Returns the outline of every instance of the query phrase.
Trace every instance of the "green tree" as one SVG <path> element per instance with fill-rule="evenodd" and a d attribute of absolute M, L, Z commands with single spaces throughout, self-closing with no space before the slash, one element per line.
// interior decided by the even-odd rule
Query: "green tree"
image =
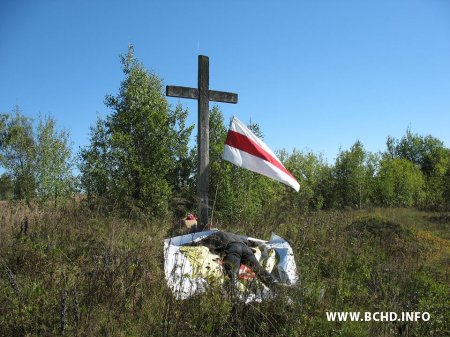
<path fill-rule="evenodd" d="M 443 205 L 447 210 L 450 209 L 450 161 L 449 163 L 445 173 L 443 180 L 443 187 L 444 185 L 443 193 L 443 197 L 444 201 Z"/>
<path fill-rule="evenodd" d="M 230 178 L 231 167 L 226 164 L 222 159 L 223 150 L 227 134 L 227 128 L 224 123 L 223 115 L 218 106 L 215 104 L 209 112 L 209 134 L 210 140 L 209 159 L 210 163 L 209 170 L 209 189 L 208 194 L 209 198 L 209 202 L 214 211 L 212 220 L 225 220 L 226 216 L 232 207 L 233 200 L 231 194 L 227 199 L 227 195 L 230 191 Z M 197 167 L 194 167 L 194 173 L 197 177 Z M 194 152 L 195 158 L 197 155 L 197 148 Z M 195 181 L 195 186 L 197 186 L 197 181 Z"/>
<path fill-rule="evenodd" d="M 398 158 L 408 160 L 418 167 L 424 175 L 425 179 L 425 196 L 423 199 L 423 206 L 430 208 L 442 208 L 446 202 L 445 191 L 446 187 L 445 182 L 445 175 L 450 158 L 450 153 L 449 149 L 445 148 L 443 142 L 436 138 L 430 135 L 425 136 L 421 136 L 407 129 L 406 134 L 399 140 L 392 137 L 388 137 L 387 142 L 387 151 L 384 155 L 393 158 Z"/>
<path fill-rule="evenodd" d="M 105 121 L 98 116 L 95 126 L 91 126 L 90 131 L 90 146 L 80 149 L 78 165 L 80 172 L 80 183 L 88 198 L 91 200 L 96 197 L 107 197 L 110 186 L 112 180 L 110 175 L 112 170 L 110 162 L 110 137 L 107 131 L 107 127 Z"/>
<path fill-rule="evenodd" d="M 430 135 L 426 136 L 421 136 L 413 132 L 408 128 L 405 135 L 399 140 L 394 139 L 391 137 L 388 138 L 388 150 L 393 157 L 409 160 L 420 168 L 423 173 L 427 176 L 430 176 L 438 165 L 443 154 L 442 151 L 444 149 L 443 142 L 436 138 Z"/>
<path fill-rule="evenodd" d="M 377 179 L 377 196 L 379 204 L 383 206 L 387 206 L 406 207 L 415 206 L 420 204 L 424 195 L 424 178 L 420 169 L 407 159 L 392 158 L 386 158 L 381 161 Z"/>
<path fill-rule="evenodd" d="M 299 193 L 293 193 L 289 190 L 285 190 L 284 199 L 289 200 L 290 208 L 300 213 L 304 213 L 310 210 L 318 210 L 325 207 L 327 195 L 325 186 L 329 176 L 329 168 L 321 155 L 317 155 L 310 151 L 305 153 L 299 151 L 295 149 L 291 154 L 285 154 L 280 156 L 285 166 L 297 179 L 301 185 Z"/>
<path fill-rule="evenodd" d="M 1 113 L 3 114 L 0 114 L 0 149 L 2 149 L 5 144 L 6 136 L 7 124 L 8 118 L 9 120 L 9 115 L 5 113 Z M 0 152 L 0 159 L 2 155 L 2 152 Z"/>
<path fill-rule="evenodd" d="M 210 204 L 215 206 L 213 221 L 225 222 L 234 224 L 238 223 L 255 224 L 263 221 L 275 196 L 274 189 L 274 183 L 271 179 L 242 168 L 236 166 L 226 161 L 222 161 L 222 156 L 228 128 L 224 123 L 223 114 L 216 105 L 210 111 L 210 173 L 209 196 Z M 262 134 L 258 124 L 252 122 L 248 127 L 257 135 L 262 138 Z"/>
<path fill-rule="evenodd" d="M 425 196 L 423 204 L 424 207 L 432 209 L 443 209 L 449 202 L 447 191 L 448 189 L 448 182 L 447 177 L 450 164 L 450 150 L 443 147 L 434 151 L 434 158 L 431 172 L 425 176 Z"/>
<path fill-rule="evenodd" d="M 187 126 L 186 121 L 188 113 L 188 110 L 182 108 L 181 104 L 178 104 L 175 109 L 170 115 L 170 121 L 169 125 L 172 131 L 175 141 L 169 143 L 171 147 L 170 151 L 172 160 L 175 162 L 167 177 L 173 192 L 177 195 L 186 197 L 186 193 L 191 190 L 189 188 L 192 184 L 195 161 L 191 154 L 189 147 L 189 140 L 194 126 Z"/>
<path fill-rule="evenodd" d="M 76 182 L 72 172 L 73 168 L 73 164 L 72 153 L 68 131 L 56 129 L 56 122 L 52 117 L 48 117 L 43 118 L 40 116 L 37 127 L 36 138 L 36 155 L 35 160 L 36 192 L 37 196 L 43 200 L 53 199 L 56 205 L 59 198 L 68 196 L 74 194 Z"/>
<path fill-rule="evenodd" d="M 358 141 L 347 151 L 340 151 L 333 170 L 333 176 L 335 180 L 335 193 L 337 200 L 337 204 L 341 207 L 348 206 L 362 208 L 362 205 L 366 203 L 369 200 L 371 181 L 375 172 L 371 160 L 360 141 Z"/>
<path fill-rule="evenodd" d="M 172 191 L 181 188 L 189 175 L 183 171 L 187 153 L 187 144 L 192 128 L 186 128 L 185 121 L 188 112 L 178 107 L 172 111 L 165 97 L 162 81 L 159 77 L 148 72 L 135 57 L 132 45 L 127 54 L 121 56 L 122 69 L 125 76 L 117 96 L 107 95 L 105 103 L 112 111 L 104 123 L 100 121 L 95 128 L 91 130 L 91 145 L 81 151 L 82 162 L 80 168 L 82 175 L 81 180 L 88 195 L 103 195 L 111 202 L 126 208 L 137 207 L 156 215 L 166 214 Z"/>
<path fill-rule="evenodd" d="M 32 120 L 24 116 L 17 105 L 11 115 L 3 115 L 1 119 L 1 129 L 0 158 L 0 162 L 13 179 L 14 185 L 14 197 L 18 199 L 26 199 L 28 200 L 34 196 L 36 183 L 35 174 L 35 163 L 36 151 L 33 131 Z"/>
<path fill-rule="evenodd" d="M 376 153 L 366 152 L 365 167 L 365 202 L 375 205 L 378 201 L 377 196 L 377 176 L 380 169 L 380 164 L 382 156 L 380 152 Z"/>
<path fill-rule="evenodd" d="M 14 187 L 14 183 L 12 178 L 11 177 L 11 176 L 6 173 L 3 173 L 0 177 L 0 200 L 8 200 L 13 198 Z"/>

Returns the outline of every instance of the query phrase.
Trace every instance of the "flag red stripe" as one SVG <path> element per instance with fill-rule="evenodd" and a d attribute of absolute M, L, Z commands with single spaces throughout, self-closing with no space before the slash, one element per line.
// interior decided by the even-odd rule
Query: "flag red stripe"
<path fill-rule="evenodd" d="M 226 144 L 237 149 L 248 153 L 252 155 L 267 161 L 291 177 L 296 181 L 295 177 L 277 160 L 260 146 L 250 138 L 235 131 L 229 130 L 227 136 L 225 143 Z"/>

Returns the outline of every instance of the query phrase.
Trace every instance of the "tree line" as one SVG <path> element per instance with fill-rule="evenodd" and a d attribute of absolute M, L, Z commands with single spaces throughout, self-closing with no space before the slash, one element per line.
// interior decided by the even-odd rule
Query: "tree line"
<path fill-rule="evenodd" d="M 55 118 L 40 115 L 35 125 L 32 119 L 24 116 L 17 105 L 10 114 L 0 114 L 0 164 L 4 171 L 0 177 L 0 200 L 16 199 L 29 201 L 33 199 L 37 199 L 45 201 L 50 200 L 56 203 L 76 191 L 77 181 L 73 173 L 74 163 L 68 130 L 57 130 Z"/>
<path fill-rule="evenodd" d="M 84 195 L 90 204 L 127 212 L 141 212 L 155 216 L 171 215 L 178 217 L 196 209 L 196 147 L 190 147 L 189 142 L 194 127 L 186 122 L 188 111 L 180 105 L 174 107 L 167 102 L 161 78 L 147 70 L 136 58 L 131 45 L 127 52 L 120 57 L 124 77 L 117 95 L 107 95 L 104 102 L 110 113 L 104 118 L 98 117 L 96 124 L 90 127 L 90 144 L 73 154 L 68 131 L 58 130 L 54 118 L 39 116 L 37 123 L 24 116 L 18 106 L 10 113 L 0 114 L 0 163 L 4 171 L 0 179 L 0 198 L 48 201 L 55 203 L 77 193 Z M 328 164 L 321 155 L 311 152 L 278 150 L 277 154 L 286 167 L 298 178 L 301 186 L 299 193 L 271 180 L 221 161 L 221 156 L 227 131 L 223 115 L 217 105 L 210 110 L 210 187 L 209 196 L 213 221 L 231 222 L 286 221 L 287 216 L 298 216 L 310 211 L 350 208 L 358 209 L 376 206 L 387 207 L 415 207 L 442 210 L 450 208 L 450 149 L 446 148 L 442 141 L 430 135 L 421 136 L 408 129 L 401 139 L 387 137 L 385 150 L 377 153 L 368 152 L 359 140 L 346 150 L 340 150 L 334 164 Z M 250 123 L 249 128 L 263 139 L 263 133 L 258 124 Z"/>

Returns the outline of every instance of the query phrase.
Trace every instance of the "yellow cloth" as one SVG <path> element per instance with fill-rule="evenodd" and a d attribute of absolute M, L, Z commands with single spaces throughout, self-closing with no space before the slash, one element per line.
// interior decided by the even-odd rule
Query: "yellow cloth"
<path fill-rule="evenodd" d="M 223 271 L 220 262 L 219 264 L 220 258 L 218 255 L 212 254 L 208 248 L 203 246 L 189 247 L 191 246 L 183 246 L 179 249 L 187 258 L 192 268 L 192 274 L 188 277 L 197 278 L 206 278 L 210 284 L 216 282 L 222 283 L 224 279 Z M 270 273 L 279 261 L 277 258 L 275 249 L 271 249 L 263 256 L 259 248 L 256 248 L 255 256 L 263 267 Z"/>
<path fill-rule="evenodd" d="M 201 246 L 196 247 L 182 246 L 180 250 L 187 258 L 191 265 L 192 269 L 192 275 L 189 277 L 198 278 L 204 278 L 211 282 L 223 280 L 223 273 L 219 261 L 220 257 L 217 255 L 211 253 L 207 247 Z"/>

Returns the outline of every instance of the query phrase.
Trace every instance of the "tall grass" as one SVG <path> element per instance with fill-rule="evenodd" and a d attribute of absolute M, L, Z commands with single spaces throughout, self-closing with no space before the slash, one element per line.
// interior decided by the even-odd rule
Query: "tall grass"
<path fill-rule="evenodd" d="M 246 304 L 232 300 L 227 292 L 220 288 L 212 288 L 205 294 L 181 301 L 175 299 L 166 285 L 163 270 L 163 239 L 173 234 L 171 221 L 134 216 L 128 219 L 89 208 L 81 203 L 69 204 L 58 209 L 44 206 L 27 206 L 17 203 L 0 205 L 0 336 L 42 335 L 49 336 L 346 336 L 444 336 L 448 333 L 449 291 L 449 216 L 445 213 L 427 213 L 404 209 L 382 209 L 354 212 L 322 212 L 306 215 L 286 216 L 282 224 L 244 224 L 222 228 L 228 230 L 268 239 L 272 230 L 287 239 L 294 249 L 301 282 L 300 287 L 283 290 L 272 300 L 261 303 Z M 327 322 L 325 311 L 428 311 L 431 316 L 430 322 Z"/>

